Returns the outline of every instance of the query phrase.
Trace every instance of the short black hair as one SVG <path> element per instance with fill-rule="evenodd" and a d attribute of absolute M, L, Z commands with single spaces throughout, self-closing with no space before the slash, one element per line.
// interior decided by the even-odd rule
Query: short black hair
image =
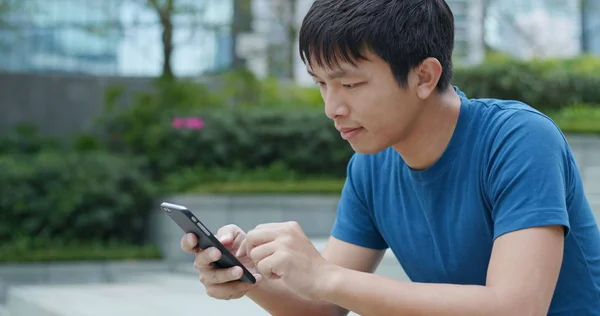
<path fill-rule="evenodd" d="M 364 59 L 364 49 L 368 49 L 388 63 L 399 86 L 406 87 L 408 73 L 428 57 L 433 57 L 439 60 L 443 68 L 437 87 L 437 91 L 443 91 L 449 86 L 453 75 L 452 66 L 452 54 L 454 46 L 454 19 L 452 11 L 444 0 L 315 0 L 302 22 L 299 34 L 299 50 L 302 61 L 310 66 L 311 60 L 315 61 L 321 67 L 335 68 L 341 62 L 349 62 L 353 64 L 358 60 Z"/>

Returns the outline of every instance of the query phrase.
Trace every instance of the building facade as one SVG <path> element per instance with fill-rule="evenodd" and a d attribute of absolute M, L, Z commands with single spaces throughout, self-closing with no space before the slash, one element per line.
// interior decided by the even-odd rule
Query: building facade
<path fill-rule="evenodd" d="M 584 52 L 596 55 L 600 55 L 600 1 L 596 0 L 587 0 L 585 1 L 581 1 L 584 7 L 581 13 L 582 25 L 585 33 L 582 37 L 582 49 Z"/>
<path fill-rule="evenodd" d="M 0 71 L 7 71 L 31 73 L 75 73 L 106 76 L 159 76 L 162 68 L 162 27 L 155 10 L 147 3 L 123 0 L 22 0 L 25 9 L 7 13 L 2 18 L 11 28 L 0 28 L 0 36 L 3 40 L 0 50 Z M 174 41 L 176 46 L 172 61 L 174 73 L 180 76 L 195 76 L 207 71 L 211 71 L 227 67 L 231 61 L 230 34 L 227 29 L 232 17 L 232 0 L 205 0 L 195 13 L 186 12 L 175 16 Z M 176 6 L 191 8 L 200 2 L 192 0 L 176 0 Z"/>
<path fill-rule="evenodd" d="M 578 1 L 572 0 L 504 0 L 500 1 L 493 1 L 488 9 L 486 24 L 489 44 L 496 49 L 522 59 L 541 58 L 566 58 L 574 56 L 580 53 L 580 25 Z"/>

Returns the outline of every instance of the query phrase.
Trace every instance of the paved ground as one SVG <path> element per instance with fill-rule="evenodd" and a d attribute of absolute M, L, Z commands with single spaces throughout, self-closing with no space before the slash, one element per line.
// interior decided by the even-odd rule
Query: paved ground
<path fill-rule="evenodd" d="M 207 296 L 197 279 L 188 275 L 166 275 L 146 276 L 145 280 L 139 280 L 123 284 L 95 285 L 22 287 L 15 289 L 13 294 L 9 297 L 8 306 L 12 316 L 36 315 L 41 316 L 103 316 L 107 315 L 116 316 L 153 316 L 176 315 L 180 316 L 217 315 L 236 315 L 242 312 L 246 316 L 265 315 L 260 308 L 247 299 L 232 301 L 223 301 L 215 300 Z"/>
<path fill-rule="evenodd" d="M 30 286 L 23 286 L 11 289 L 7 305 L 11 316 L 103 316 L 107 315 L 116 316 L 154 316 L 175 315 L 179 316 L 224 315 L 239 315 L 248 316 L 269 315 L 247 298 L 243 298 L 238 300 L 224 301 L 213 299 L 207 296 L 203 287 L 197 279 L 197 274 L 191 263 L 184 263 L 177 268 L 177 273 L 164 273 L 130 277 L 116 284 L 56 285 Z M 388 255 L 383 261 L 377 273 L 395 278 L 406 279 L 405 275 L 393 257 Z M 323 241 L 316 240 L 315 244 L 318 249 L 322 249 Z M 0 316 L 4 316 L 0 308 Z"/>

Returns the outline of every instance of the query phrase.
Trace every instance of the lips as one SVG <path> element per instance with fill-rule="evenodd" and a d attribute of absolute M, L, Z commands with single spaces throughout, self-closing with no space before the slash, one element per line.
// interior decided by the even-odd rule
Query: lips
<path fill-rule="evenodd" d="M 340 130 L 341 137 L 345 140 L 349 140 L 362 131 L 363 128 L 362 127 L 359 127 L 355 128 L 338 128 L 339 132 Z"/>

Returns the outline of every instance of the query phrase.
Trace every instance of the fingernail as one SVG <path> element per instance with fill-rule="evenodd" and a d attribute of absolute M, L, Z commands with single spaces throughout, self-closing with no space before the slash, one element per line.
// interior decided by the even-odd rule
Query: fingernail
<path fill-rule="evenodd" d="M 231 270 L 231 272 L 232 276 L 237 277 L 239 274 L 239 269 L 237 268 L 235 268 Z"/>
<path fill-rule="evenodd" d="M 186 240 L 191 247 L 193 244 L 193 236 L 189 234 L 188 234 L 186 238 Z"/>

